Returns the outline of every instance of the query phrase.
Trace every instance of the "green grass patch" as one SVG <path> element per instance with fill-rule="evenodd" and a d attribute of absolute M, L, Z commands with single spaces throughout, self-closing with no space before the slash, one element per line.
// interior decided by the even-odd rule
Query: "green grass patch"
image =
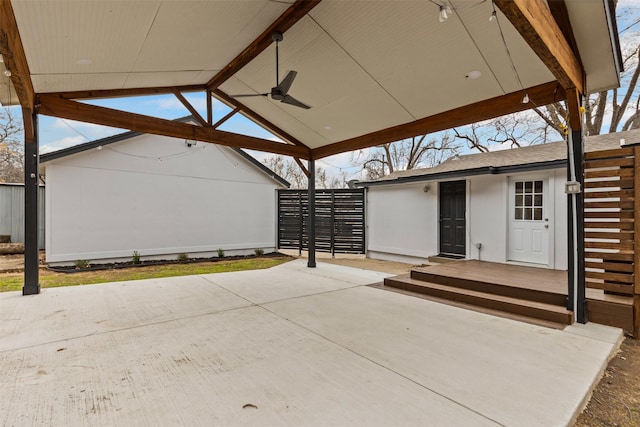
<path fill-rule="evenodd" d="M 290 257 L 280 257 L 276 258 L 261 258 L 187 264 L 174 264 L 132 268 L 117 270 L 107 270 L 91 272 L 83 272 L 68 274 L 41 270 L 40 277 L 41 288 L 95 284 L 110 282 L 128 281 L 159 278 L 207 274 L 262 269 L 266 269 L 290 261 Z M 23 273 L 0 275 L 0 292 L 21 291 L 24 283 Z"/>

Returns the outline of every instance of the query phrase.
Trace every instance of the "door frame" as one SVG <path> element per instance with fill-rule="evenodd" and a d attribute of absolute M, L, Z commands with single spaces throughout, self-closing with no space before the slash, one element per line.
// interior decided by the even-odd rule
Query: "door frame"
<path fill-rule="evenodd" d="M 443 181 L 438 182 L 438 226 L 437 228 L 438 232 L 438 252 L 439 256 L 445 256 L 467 258 L 468 248 L 469 244 L 468 239 L 468 220 L 467 215 L 469 202 L 468 197 L 468 181 L 464 178 L 459 180 Z M 464 203 L 464 213 L 463 217 L 464 223 L 464 253 L 459 254 L 450 252 L 442 252 L 442 219 L 441 215 L 442 201 L 443 194 L 442 189 L 442 184 L 451 184 L 454 183 L 464 183 L 464 193 L 463 197 Z"/>
<path fill-rule="evenodd" d="M 505 256 L 508 263 L 543 267 L 555 269 L 555 223 L 556 219 L 555 214 L 555 176 L 553 172 L 547 173 L 541 173 L 517 175 L 511 175 L 507 176 L 506 209 L 506 229 Z M 543 196 L 546 200 L 543 205 L 545 210 L 546 218 L 548 218 L 547 253 L 547 263 L 540 263 L 515 260 L 509 259 L 512 229 L 511 231 L 512 213 L 512 182 L 515 180 L 529 181 L 534 180 L 543 180 Z"/>

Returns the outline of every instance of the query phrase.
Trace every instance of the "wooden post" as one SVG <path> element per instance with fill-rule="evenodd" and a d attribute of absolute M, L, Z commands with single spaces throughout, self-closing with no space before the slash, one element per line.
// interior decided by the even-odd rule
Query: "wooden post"
<path fill-rule="evenodd" d="M 633 335 L 636 339 L 640 338 L 640 146 L 635 146 L 634 149 L 634 305 L 633 324 L 634 326 Z"/>

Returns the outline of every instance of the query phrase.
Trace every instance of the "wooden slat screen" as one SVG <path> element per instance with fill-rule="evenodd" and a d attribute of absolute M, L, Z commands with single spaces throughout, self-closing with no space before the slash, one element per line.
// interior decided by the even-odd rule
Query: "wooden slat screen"
<path fill-rule="evenodd" d="M 340 253 L 352 253 L 361 254 L 365 253 L 365 200 L 364 189 L 336 189 L 332 190 L 316 190 L 316 250 L 321 252 Z M 307 222 L 308 218 L 308 194 L 306 190 L 278 190 L 278 247 L 284 249 L 308 250 Z"/>
<path fill-rule="evenodd" d="M 584 196 L 585 218 L 585 270 L 586 286 L 620 294 L 633 295 L 635 290 L 635 256 L 634 256 L 636 228 L 635 220 L 638 203 L 636 195 L 637 189 L 634 183 L 634 175 L 638 148 L 626 147 L 617 149 L 585 153 L 585 189 Z"/>

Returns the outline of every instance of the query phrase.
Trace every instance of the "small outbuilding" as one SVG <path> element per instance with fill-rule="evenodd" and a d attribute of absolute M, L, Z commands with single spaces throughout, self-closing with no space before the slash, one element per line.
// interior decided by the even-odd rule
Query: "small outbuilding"
<path fill-rule="evenodd" d="M 247 255 L 258 249 L 268 252 L 274 251 L 276 246 L 276 189 L 287 188 L 290 184 L 241 149 L 135 132 L 126 133 L 42 155 L 41 161 L 46 177 L 46 262 L 54 264 L 68 264 L 80 259 L 100 263 L 131 259 L 135 250 L 142 258 L 174 259 L 182 252 L 190 257 L 216 256 L 219 248 L 227 255 Z"/>
<path fill-rule="evenodd" d="M 453 157 L 435 167 L 395 172 L 376 181 L 358 183 L 367 189 L 367 255 L 372 258 L 420 263 L 435 255 L 505 263 L 519 263 L 565 271 L 568 267 L 567 239 L 568 235 L 567 196 L 564 189 L 567 178 L 567 145 L 565 141 L 512 149 Z M 640 130 L 586 137 L 585 152 L 616 148 L 640 141 Z"/>

